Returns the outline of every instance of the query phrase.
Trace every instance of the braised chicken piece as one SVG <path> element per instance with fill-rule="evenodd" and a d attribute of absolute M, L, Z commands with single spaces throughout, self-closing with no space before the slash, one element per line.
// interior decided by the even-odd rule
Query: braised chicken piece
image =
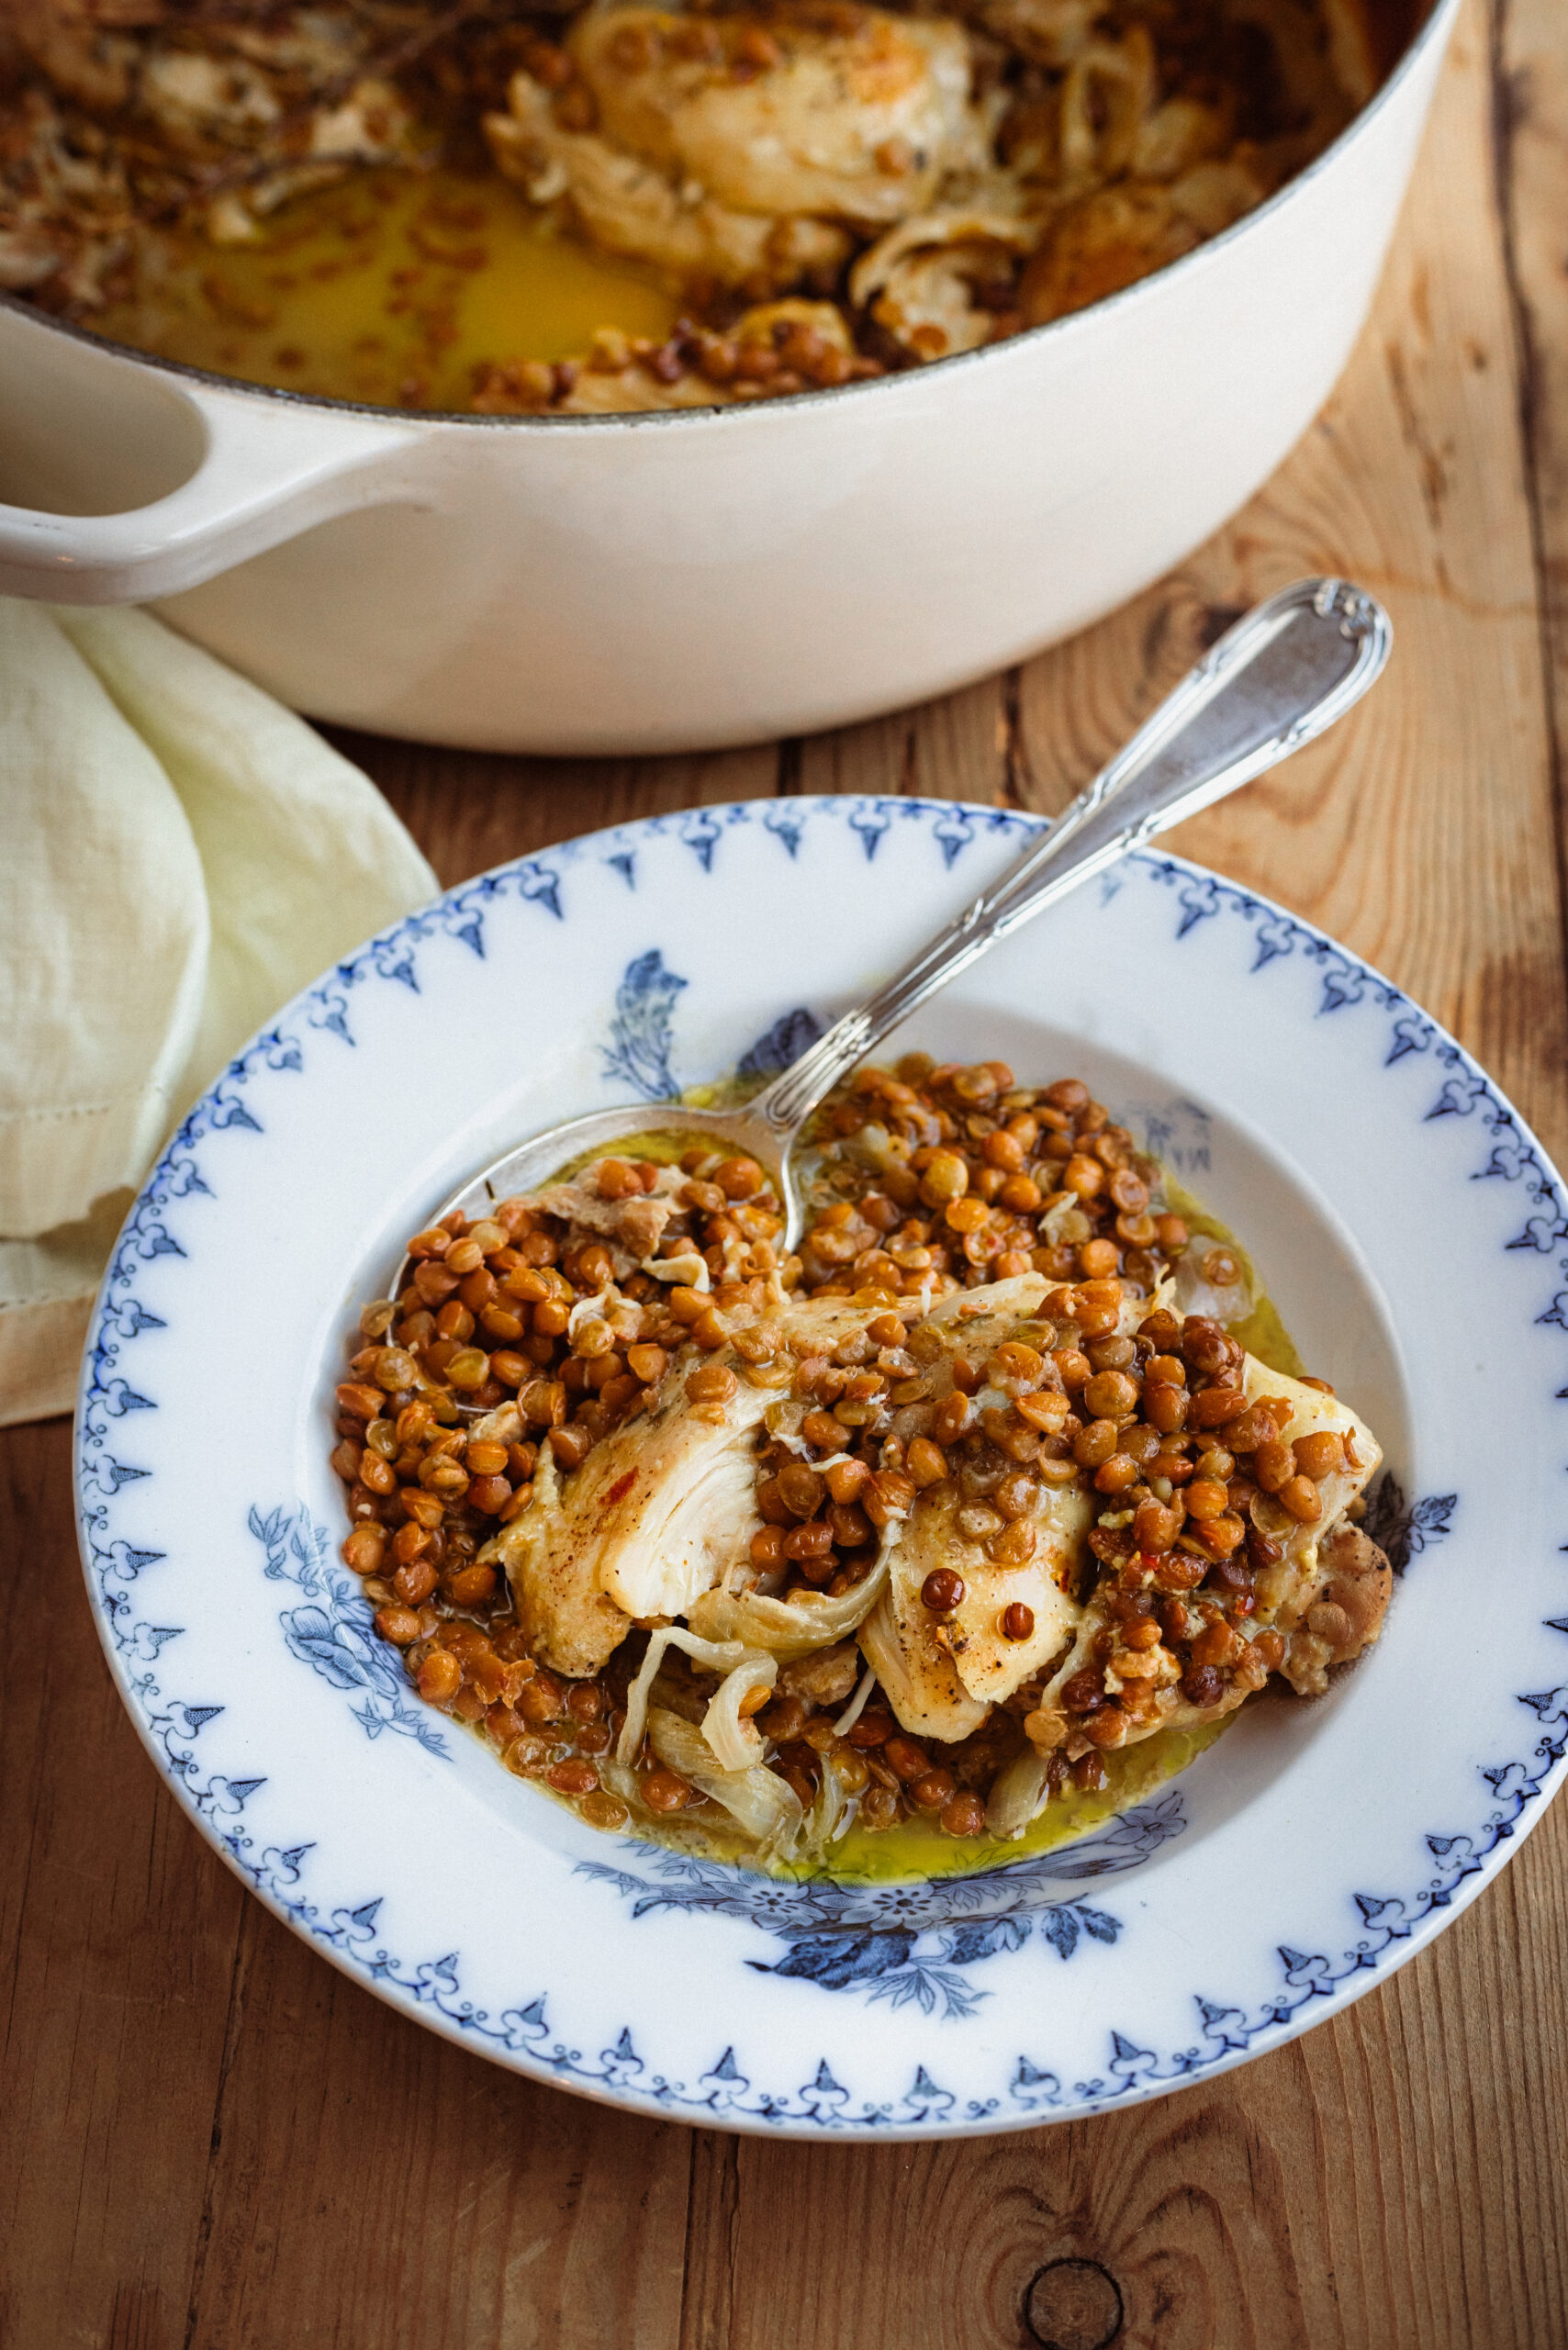
<path fill-rule="evenodd" d="M 739 1561 L 756 1519 L 750 1431 L 767 1405 L 767 1393 L 733 1382 L 728 1398 L 710 1405 L 693 1402 L 686 1392 L 691 1365 L 678 1358 L 643 1417 L 593 1449 L 584 1464 L 562 1476 L 549 1455 L 536 1473 L 531 1503 L 480 1554 L 504 1564 L 532 1651 L 554 1669 L 574 1675 L 592 1674 L 607 1662 L 634 1622 L 681 1616 Z"/>
<path fill-rule="evenodd" d="M 969 104 L 970 67 L 965 34 L 949 21 L 901 18 L 850 0 L 825 0 L 823 6 L 697 17 L 641 6 L 588 11 L 576 22 L 566 48 L 580 79 L 565 94 L 554 94 L 524 72 L 512 81 L 507 114 L 487 117 L 486 129 L 499 168 L 525 186 L 535 202 L 563 200 L 583 235 L 609 251 L 647 262 L 682 283 L 700 274 L 754 291 L 831 277 L 852 250 L 839 221 L 892 221 L 922 207 L 949 173 L 980 168 L 985 153 L 983 125 Z"/>
<path fill-rule="evenodd" d="M 554 1669 L 574 1676 L 597 1673 L 633 1625 L 686 1616 L 697 1599 L 743 1566 L 758 1519 L 754 1432 L 778 1393 L 777 1377 L 753 1378 L 754 1366 L 729 1346 L 708 1352 L 692 1344 L 674 1355 L 639 1416 L 593 1448 L 581 1466 L 561 1472 L 548 1449 L 536 1469 L 530 1503 L 478 1555 L 504 1568 L 533 1652 Z M 734 1318 L 742 1333 L 767 1332 L 769 1366 L 782 1349 L 831 1347 L 871 1318 L 868 1310 L 832 1302 L 789 1301 L 780 1294 L 777 1312 L 764 1316 L 748 1304 Z M 545 1214 L 571 1214 L 577 1187 L 562 1185 L 536 1195 L 532 1205 Z M 622 1231 L 628 1214 L 644 1200 L 614 1203 Z"/>
<path fill-rule="evenodd" d="M 610 1158 L 472 1223 L 458 1217 L 413 1237 L 402 1295 L 369 1308 L 341 1402 L 339 1466 L 357 1523 L 344 1546 L 423 1695 L 491 1735 L 513 1768 L 577 1802 L 594 1825 L 644 1828 L 708 1806 L 757 1865 L 829 1861 L 842 1838 L 925 1818 L 944 1836 L 1003 1849 L 1055 1802 L 1108 1791 L 1124 1751 L 1148 1748 L 1145 1774 L 1172 1768 L 1272 1677 L 1309 1698 L 1378 1639 L 1393 1585 L 1389 1562 L 1359 1526 L 1383 1456 L 1366 1422 L 1320 1382 L 1264 1362 L 1243 1343 L 1260 1306 L 1246 1259 L 1168 1207 L 1163 1171 L 1075 1080 L 1021 1088 L 1001 1063 L 939 1069 L 912 1056 L 895 1072 L 866 1069 L 821 1114 L 812 1213 L 797 1255 L 779 1260 L 780 1223 L 760 1167 L 695 1146 L 678 1169 Z"/>
<path fill-rule="evenodd" d="M 795 0 L 795 5 L 704 18 L 639 6 L 590 11 L 577 19 L 566 47 L 592 96 L 604 139 L 683 181 L 697 180 L 722 204 L 752 214 L 890 222 L 924 207 L 948 173 L 982 168 L 987 157 L 983 121 L 971 106 L 971 64 L 967 37 L 951 19 L 901 17 L 855 0 Z"/>

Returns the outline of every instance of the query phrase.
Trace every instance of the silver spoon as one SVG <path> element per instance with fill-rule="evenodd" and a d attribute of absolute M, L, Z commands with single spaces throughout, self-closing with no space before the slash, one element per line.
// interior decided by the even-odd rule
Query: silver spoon
<path fill-rule="evenodd" d="M 1220 639 L 1046 834 L 880 988 L 842 1017 L 786 1070 L 743 1107 L 717 1111 L 642 1102 L 588 1113 L 530 1138 L 468 1180 L 429 1220 L 433 1225 L 455 1209 L 476 1218 L 501 1198 L 539 1188 L 565 1167 L 616 1141 L 661 1130 L 711 1137 L 727 1154 L 756 1158 L 772 1180 L 786 1220 L 779 1254 L 798 1245 L 804 1210 L 790 1164 L 790 1149 L 819 1103 L 892 1029 L 991 948 L 1097 872 L 1261 774 L 1311 741 L 1351 707 L 1381 674 L 1393 641 L 1389 618 L 1374 599 L 1342 580 L 1316 577 L 1296 583 L 1252 609 Z M 409 1271 L 406 1259 L 391 1293 L 398 1294 Z"/>

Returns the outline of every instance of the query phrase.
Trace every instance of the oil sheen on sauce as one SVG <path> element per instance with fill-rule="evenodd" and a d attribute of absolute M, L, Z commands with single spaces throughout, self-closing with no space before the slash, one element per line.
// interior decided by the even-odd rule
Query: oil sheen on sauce
<path fill-rule="evenodd" d="M 172 230 L 149 244 L 134 297 L 95 316 L 95 331 L 150 353 L 250 383 L 380 406 L 465 410 L 473 398 L 476 371 L 488 363 L 581 357 L 598 328 L 663 340 L 675 321 L 676 303 L 656 283 L 559 233 L 500 177 L 436 170 L 369 173 L 299 197 L 268 218 L 256 241 L 220 246 L 200 230 Z"/>
<path fill-rule="evenodd" d="M 829 1865 L 778 1863 L 769 1873 L 785 1879 L 882 1884 L 973 1874 L 1027 1859 L 1084 1834 L 1138 1802 L 1188 1766 L 1239 1718 L 1241 1709 L 1200 1727 L 1166 1730 L 1102 1756 L 1108 1784 L 1093 1793 L 1070 1789 L 1057 1795 L 1019 1837 L 1004 1841 L 954 1841 L 933 1820 L 909 1818 L 886 1830 L 868 1831 L 851 1826 L 834 1846 Z M 1160 1188 L 1164 1205 L 1182 1215 L 1193 1235 L 1225 1247 L 1241 1261 L 1254 1300 L 1250 1315 L 1232 1325 L 1232 1335 L 1260 1361 L 1292 1377 L 1303 1375 L 1302 1360 L 1273 1303 L 1260 1286 L 1250 1259 L 1234 1234 L 1164 1169 Z M 642 1840 L 756 1868 L 755 1851 L 740 1838 L 727 1835 L 723 1820 L 703 1818 L 678 1830 L 642 1820 L 630 1831 Z M 610 1147 L 617 1155 L 670 1165 L 693 1143 L 713 1147 L 714 1136 L 674 1127 L 633 1134 Z M 683 1098 L 704 1107 L 724 1107 L 757 1090 L 746 1083 L 694 1090 Z M 555 1181 L 568 1179 L 605 1152 L 598 1145 L 560 1169 Z"/>

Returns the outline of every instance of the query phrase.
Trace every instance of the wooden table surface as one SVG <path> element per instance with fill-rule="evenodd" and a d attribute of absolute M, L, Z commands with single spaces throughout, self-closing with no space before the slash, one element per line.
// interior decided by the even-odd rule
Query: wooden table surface
<path fill-rule="evenodd" d="M 1065 2259 L 1097 2264 L 1115 2283 L 1127 2349 L 1564 2350 L 1568 2343 L 1568 1808 L 1557 1804 L 1504 1876 L 1431 1948 L 1338 2019 L 1243 2070 L 1103 2119 L 980 2142 L 873 2148 L 740 2138 L 622 2116 L 510 2076 L 396 2016 L 294 1940 L 218 1864 L 150 1767 L 113 1693 L 86 1611 L 72 1530 L 66 1424 L 12 1429 L 3 1444 L 0 1951 L 7 1993 L 0 2129 L 0 2341 L 10 2350 L 1094 2350 L 1116 2301 L 1095 2269 L 1039 2271 Z M 1180 846 L 1323 923 L 1431 1008 L 1492 1069 L 1562 1162 L 1568 1158 L 1568 1068 L 1559 802 L 1568 731 L 1568 10 L 1548 0 L 1471 0 L 1377 308 L 1339 390 L 1294 457 L 1238 520 L 1169 579 L 1079 640 L 940 702 L 835 735 L 704 757 L 594 763 L 485 758 L 346 736 L 449 881 L 580 829 L 699 802 L 799 791 L 907 791 L 1056 809 L 1233 610 L 1304 571 L 1345 570 L 1387 600 L 1399 643 L 1385 683 L 1327 742 L 1189 829 Z"/>

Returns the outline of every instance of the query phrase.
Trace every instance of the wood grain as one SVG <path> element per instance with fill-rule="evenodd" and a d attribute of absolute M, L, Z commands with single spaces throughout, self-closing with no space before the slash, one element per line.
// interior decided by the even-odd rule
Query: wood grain
<path fill-rule="evenodd" d="M 1126 2350 L 1561 2350 L 1568 2335 L 1568 1818 L 1558 1805 L 1504 1877 L 1429 1951 L 1335 2021 L 1260 2064 L 1119 2116 L 981 2143 L 864 2149 L 739 2139 L 633 2120 L 508 2076 L 385 2009 L 249 1903 L 175 1810 L 112 1695 L 76 1580 L 62 1426 L 0 1436 L 7 1678 L 0 1732 L 0 1949 L 8 1983 L 0 2125 L 0 2345 L 218 2350 L 323 2344 L 408 2350 L 1027 2350 L 1030 2282 L 1060 2259 L 1098 2263 L 1116 2281 Z M 1306 569 L 1345 569 L 1389 602 L 1399 644 L 1386 684 L 1332 738 L 1189 829 L 1182 846 L 1334 930 L 1431 1007 L 1495 1072 L 1560 1158 L 1568 1155 L 1568 1029 L 1560 850 L 1568 691 L 1568 33 L 1558 0 L 1472 0 L 1375 314 L 1342 386 L 1299 450 L 1247 510 L 1170 578 L 1073 643 L 939 702 L 831 735 L 704 758 L 596 763 L 484 758 L 342 734 L 450 881 L 577 831 L 661 810 L 781 791 L 912 792 L 1057 809 L 1237 608 Z"/>

